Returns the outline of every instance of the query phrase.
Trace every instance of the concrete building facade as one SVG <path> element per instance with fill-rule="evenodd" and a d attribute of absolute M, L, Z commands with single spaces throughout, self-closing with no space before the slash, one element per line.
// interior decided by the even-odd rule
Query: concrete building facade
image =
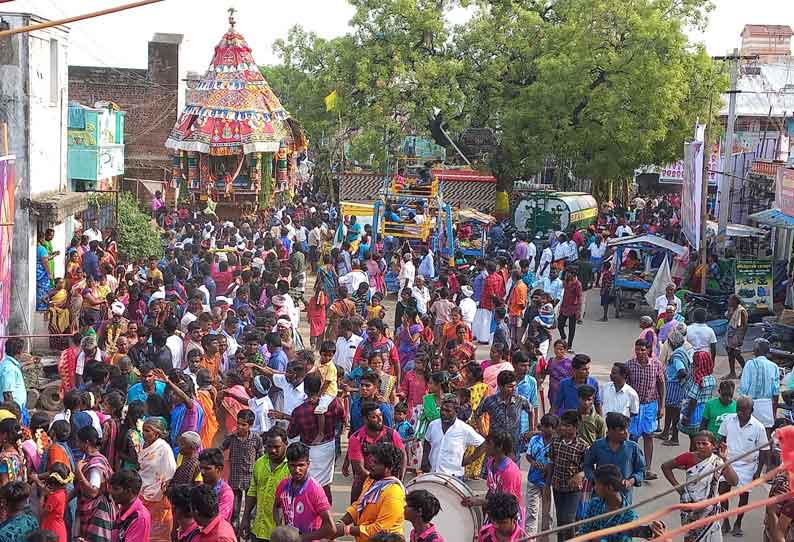
<path fill-rule="evenodd" d="M 61 254 L 55 257 L 56 275 L 63 276 L 65 250 L 75 230 L 74 214 L 86 207 L 86 196 L 69 191 L 67 171 L 67 125 L 68 81 L 67 58 L 69 31 L 67 27 L 59 26 L 16 35 L 0 40 L 0 119 L 8 128 L 10 154 L 16 155 L 16 177 L 12 275 L 13 279 L 12 308 L 7 330 L 12 334 L 29 334 L 47 330 L 42 313 L 36 313 L 36 255 L 37 233 L 49 228 L 54 229 L 53 247 Z M 46 21 L 40 17 L 27 13 L 0 13 L 0 28 L 15 28 Z"/>

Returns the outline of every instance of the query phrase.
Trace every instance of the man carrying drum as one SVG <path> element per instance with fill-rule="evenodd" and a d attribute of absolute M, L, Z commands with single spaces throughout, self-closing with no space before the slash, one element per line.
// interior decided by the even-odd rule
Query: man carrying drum
<path fill-rule="evenodd" d="M 455 395 L 449 394 L 443 398 L 440 411 L 440 418 L 431 422 L 426 430 L 422 462 L 422 472 L 443 473 L 457 478 L 462 481 L 464 477 L 464 467 L 470 463 L 477 460 L 483 452 L 485 439 L 472 427 L 458 418 L 459 403 Z M 465 451 L 468 446 L 478 447 L 476 451 L 464 460 Z"/>

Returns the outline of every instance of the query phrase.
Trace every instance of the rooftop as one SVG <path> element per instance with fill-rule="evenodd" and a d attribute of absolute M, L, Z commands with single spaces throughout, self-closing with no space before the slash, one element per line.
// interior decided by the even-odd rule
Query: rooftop
<path fill-rule="evenodd" d="M 769 34 L 776 35 L 793 36 L 794 32 L 790 26 L 786 25 L 764 25 L 748 24 L 744 26 L 741 34 L 743 37 L 746 33 L 751 34 Z"/>
<path fill-rule="evenodd" d="M 753 65 L 754 72 L 742 73 L 738 81 L 737 108 L 737 116 L 748 116 L 767 117 L 772 107 L 771 117 L 782 117 L 794 111 L 794 58 L 787 57 L 773 63 Z M 722 96 L 723 105 L 720 115 L 724 116 L 728 115 L 728 93 Z"/>

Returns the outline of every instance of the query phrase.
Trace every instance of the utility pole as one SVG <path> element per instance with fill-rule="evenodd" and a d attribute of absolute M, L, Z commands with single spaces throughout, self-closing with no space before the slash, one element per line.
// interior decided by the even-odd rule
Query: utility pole
<path fill-rule="evenodd" d="M 717 60 L 728 60 L 730 65 L 729 113 L 728 113 L 724 156 L 722 189 L 720 195 L 717 239 L 720 249 L 723 254 L 727 243 L 727 227 L 729 219 L 734 182 L 733 142 L 736 118 L 736 95 L 742 91 L 737 90 L 741 60 L 752 60 L 757 59 L 758 55 L 739 55 L 738 49 L 734 49 L 732 55 L 727 57 L 712 57 Z M 710 157 L 710 153 L 704 155 L 704 164 L 708 163 Z"/>

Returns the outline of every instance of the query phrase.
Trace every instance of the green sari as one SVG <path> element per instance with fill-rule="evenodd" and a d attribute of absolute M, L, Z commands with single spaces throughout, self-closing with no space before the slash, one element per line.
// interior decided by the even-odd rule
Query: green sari
<path fill-rule="evenodd" d="M 423 397 L 422 412 L 418 420 L 415 434 L 417 440 L 421 442 L 424 438 L 425 434 L 430 422 L 440 418 L 440 409 L 434 394 L 427 394 Z"/>

